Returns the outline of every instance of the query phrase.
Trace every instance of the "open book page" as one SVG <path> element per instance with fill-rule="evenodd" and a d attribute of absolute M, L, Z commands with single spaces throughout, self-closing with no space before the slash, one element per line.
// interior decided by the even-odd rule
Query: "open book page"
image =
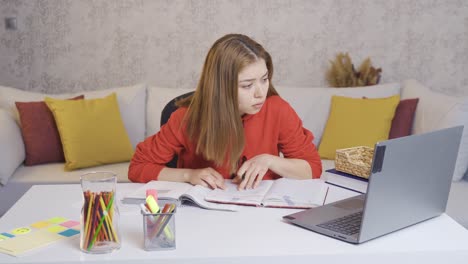
<path fill-rule="evenodd" d="M 322 180 L 318 179 L 301 180 L 282 178 L 275 181 L 275 182 L 263 199 L 263 206 L 270 207 L 306 208 L 310 208 L 323 205 L 328 191 L 328 187 Z"/>
<path fill-rule="evenodd" d="M 243 190 L 237 190 L 238 185 L 231 182 L 231 180 L 226 180 L 225 182 L 226 190 L 216 189 L 208 193 L 205 197 L 206 201 L 221 203 L 239 204 L 246 205 L 250 205 L 261 206 L 264 197 L 272 185 L 274 181 L 270 180 L 265 180 L 260 183 L 257 188 L 253 189 Z"/>
<path fill-rule="evenodd" d="M 213 190 L 202 186 L 196 185 L 191 188 L 184 194 L 180 198 L 180 202 L 183 203 L 187 202 L 192 203 L 202 208 L 207 209 L 214 210 L 233 211 L 237 211 L 236 206 L 232 205 L 215 203 L 206 201 L 205 198 L 209 193 L 219 189 Z"/>
<path fill-rule="evenodd" d="M 133 192 L 126 195 L 122 200 L 123 203 L 130 204 L 134 203 L 139 204 L 145 202 L 146 194 L 146 189 L 156 189 L 158 193 L 158 199 L 170 199 L 177 200 L 185 193 L 194 186 L 188 183 L 177 182 L 161 181 L 150 181 L 144 185 Z"/>
<path fill-rule="evenodd" d="M 146 193 L 146 189 L 156 189 L 158 193 L 158 199 L 165 200 L 177 200 L 181 203 L 188 202 L 205 209 L 231 211 L 236 211 L 235 206 L 229 205 L 223 205 L 209 202 L 204 199 L 205 195 L 213 190 L 202 186 L 194 186 L 188 183 L 161 181 L 150 181 L 133 192 L 126 195 L 122 200 L 123 203 L 136 203 L 138 204 L 145 203 Z"/>

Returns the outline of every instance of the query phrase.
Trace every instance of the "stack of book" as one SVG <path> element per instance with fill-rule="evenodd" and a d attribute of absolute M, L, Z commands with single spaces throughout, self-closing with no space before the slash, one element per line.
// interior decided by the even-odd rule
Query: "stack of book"
<path fill-rule="evenodd" d="M 325 170 L 324 176 L 326 183 L 343 188 L 361 193 L 366 193 L 368 183 L 368 179 L 353 175 L 333 169 Z"/>

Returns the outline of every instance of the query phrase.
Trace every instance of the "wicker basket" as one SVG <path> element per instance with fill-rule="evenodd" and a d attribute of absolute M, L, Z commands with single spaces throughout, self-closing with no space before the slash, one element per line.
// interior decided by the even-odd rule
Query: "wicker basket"
<path fill-rule="evenodd" d="M 335 166 L 336 170 L 351 174 L 357 176 L 362 177 L 367 179 L 370 175 L 372 158 L 374 149 L 366 146 L 359 146 L 355 147 L 342 149 L 336 149 Z"/>

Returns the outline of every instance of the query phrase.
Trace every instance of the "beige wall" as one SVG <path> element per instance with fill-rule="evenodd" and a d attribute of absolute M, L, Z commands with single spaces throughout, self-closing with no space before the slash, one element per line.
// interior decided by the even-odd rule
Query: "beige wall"
<path fill-rule="evenodd" d="M 369 55 L 375 64 L 383 69 L 382 82 L 399 81 L 408 78 L 415 78 L 433 89 L 452 94 L 468 94 L 468 1 L 464 0 L 371 0 L 260 0 L 222 1 L 154 0 L 93 0 L 68 1 L 50 0 L 0 0 L 0 84 L 35 91 L 59 92 L 86 89 L 100 89 L 143 82 L 158 86 L 191 88 L 195 86 L 207 51 L 212 43 L 224 34 L 234 32 L 247 34 L 263 44 L 272 55 L 275 66 L 275 84 L 294 86 L 326 86 L 324 78 L 326 69 L 337 52 L 348 51 L 356 65 Z M 18 31 L 6 31 L 3 24 L 4 17 L 17 16 Z"/>

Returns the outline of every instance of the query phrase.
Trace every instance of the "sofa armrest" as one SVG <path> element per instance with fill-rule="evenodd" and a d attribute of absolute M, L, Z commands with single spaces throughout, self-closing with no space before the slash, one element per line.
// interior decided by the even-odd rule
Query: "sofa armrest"
<path fill-rule="evenodd" d="M 21 132 L 19 127 L 12 117 L 6 110 L 0 109 L 0 154 L 0 184 L 5 185 L 9 179 L 25 158 L 25 150 Z"/>

